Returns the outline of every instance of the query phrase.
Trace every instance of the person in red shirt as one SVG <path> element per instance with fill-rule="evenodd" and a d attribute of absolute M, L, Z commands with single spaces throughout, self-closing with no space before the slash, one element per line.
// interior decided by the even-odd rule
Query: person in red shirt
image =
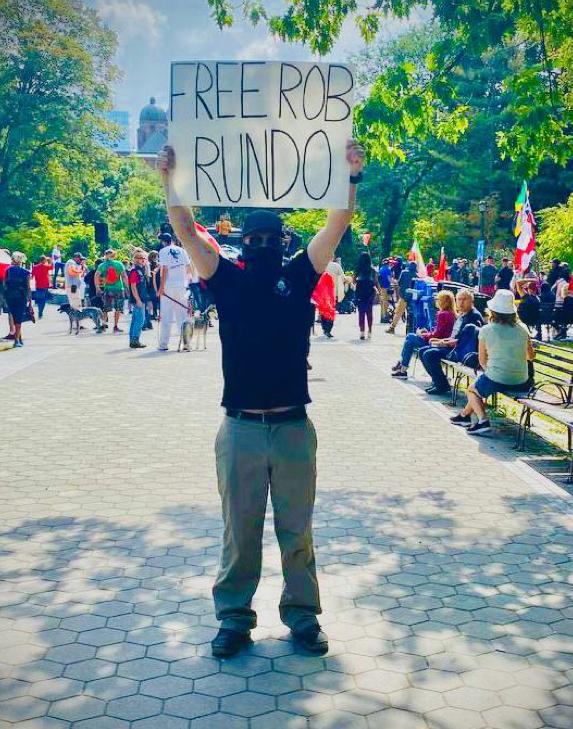
<path fill-rule="evenodd" d="M 434 329 L 430 331 L 420 329 L 415 333 L 407 334 L 402 350 L 401 358 L 392 370 L 392 376 L 401 379 L 407 379 L 408 367 L 411 359 L 415 351 L 428 346 L 431 339 L 439 339 L 451 337 L 456 318 L 454 294 L 450 291 L 442 290 L 437 294 L 436 303 L 438 310 Z"/>
<path fill-rule="evenodd" d="M 38 314 L 40 320 L 43 316 L 43 314 L 49 295 L 50 273 L 53 267 L 49 259 L 45 255 L 41 255 L 38 263 L 33 266 L 31 274 L 34 279 L 36 288 L 35 297 L 35 301 L 38 308 Z"/>

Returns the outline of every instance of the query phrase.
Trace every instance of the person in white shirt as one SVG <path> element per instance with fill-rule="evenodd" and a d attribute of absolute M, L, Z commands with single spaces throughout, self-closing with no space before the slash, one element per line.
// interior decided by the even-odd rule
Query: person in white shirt
<path fill-rule="evenodd" d="M 82 302 L 84 287 L 83 279 L 85 274 L 85 269 L 83 255 L 77 251 L 72 258 L 66 262 L 64 271 L 65 277 L 65 290 L 70 306 L 74 309 L 78 310 L 82 308 Z"/>
<path fill-rule="evenodd" d="M 52 288 L 56 288 L 57 284 L 57 277 L 60 273 L 64 273 L 65 268 L 62 259 L 62 253 L 60 248 L 58 244 L 54 244 L 51 255 L 53 267 L 53 273 Z"/>
<path fill-rule="evenodd" d="M 185 249 L 173 243 L 172 236 L 168 233 L 161 233 L 158 239 L 164 244 L 159 253 L 159 262 L 161 273 L 161 281 L 158 293 L 160 300 L 160 329 L 158 350 L 167 352 L 173 320 L 177 325 L 179 331 L 188 316 L 188 308 L 189 304 L 187 287 L 190 273 L 190 260 Z"/>

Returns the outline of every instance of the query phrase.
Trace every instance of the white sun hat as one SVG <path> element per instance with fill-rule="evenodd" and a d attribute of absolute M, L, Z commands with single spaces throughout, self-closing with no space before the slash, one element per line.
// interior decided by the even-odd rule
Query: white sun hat
<path fill-rule="evenodd" d="M 487 304 L 488 310 L 499 314 L 516 314 L 517 312 L 514 295 L 510 290 L 499 289 Z"/>

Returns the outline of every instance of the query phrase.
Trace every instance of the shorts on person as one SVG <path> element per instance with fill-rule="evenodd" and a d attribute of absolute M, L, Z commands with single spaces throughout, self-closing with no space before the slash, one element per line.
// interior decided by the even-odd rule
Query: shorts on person
<path fill-rule="evenodd" d="M 499 392 L 526 392 L 531 388 L 531 383 L 528 381 L 521 384 L 513 385 L 502 384 L 491 379 L 485 374 L 480 374 L 474 383 L 473 388 L 483 399 L 485 399 Z"/>
<path fill-rule="evenodd" d="M 119 312 L 123 312 L 125 301 L 125 296 L 123 291 L 104 291 L 103 296 L 103 312 L 110 312 L 114 310 Z"/>

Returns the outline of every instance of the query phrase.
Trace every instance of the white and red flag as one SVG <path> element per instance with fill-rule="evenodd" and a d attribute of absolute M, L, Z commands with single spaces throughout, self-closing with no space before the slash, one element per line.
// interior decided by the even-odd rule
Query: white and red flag
<path fill-rule="evenodd" d="M 515 204 L 516 217 L 515 221 L 516 249 L 514 259 L 515 266 L 518 271 L 525 272 L 529 267 L 535 251 L 536 243 L 535 235 L 536 227 L 536 223 L 529 200 L 529 192 L 525 180 Z"/>

